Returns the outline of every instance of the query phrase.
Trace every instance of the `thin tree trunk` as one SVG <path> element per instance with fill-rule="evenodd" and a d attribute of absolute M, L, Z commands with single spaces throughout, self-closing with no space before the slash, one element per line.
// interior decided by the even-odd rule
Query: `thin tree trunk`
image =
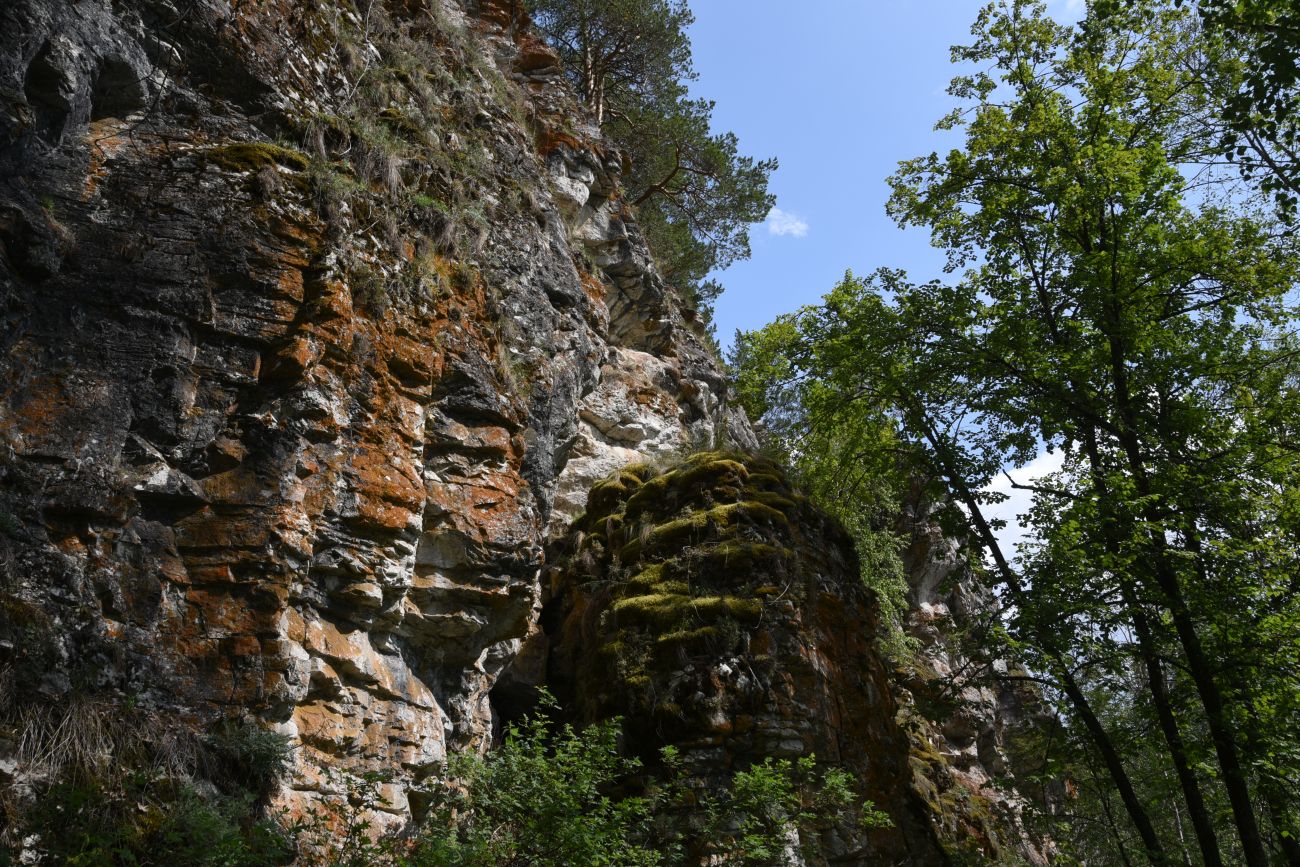
<path fill-rule="evenodd" d="M 1055 649 L 1054 637 L 1035 621 L 1035 637 L 1056 669 L 1052 674 L 1056 677 L 1098 750 L 1110 776 L 1141 839 L 1149 861 L 1157 867 L 1166 867 L 1171 863 L 1160 842 L 1150 818 L 1136 792 L 1125 768 L 1120 754 L 1064 659 Z M 1025 593 L 1018 576 L 1010 566 L 966 481 L 952 469 L 953 464 L 942 441 L 922 408 L 921 428 L 940 462 L 937 468 L 969 511 L 983 545 L 989 552 L 1001 577 L 1006 583 L 1015 603 L 1024 610 Z M 914 405 L 909 408 L 916 414 L 917 410 Z"/>
<path fill-rule="evenodd" d="M 1055 673 L 1072 704 L 1097 747 L 1130 817 L 1141 838 L 1149 860 L 1154 865 L 1166 865 L 1170 863 L 1158 839 L 1151 821 L 1135 791 L 1124 767 L 1120 756 L 1104 727 L 1093 711 L 1089 702 L 1068 670 Z"/>
<path fill-rule="evenodd" d="M 1198 780 L 1190 763 L 1168 693 L 1152 630 L 1131 578 L 1127 576 L 1118 576 L 1122 598 L 1129 611 L 1137 638 L 1138 651 L 1146 672 L 1149 689 L 1159 725 L 1167 746 L 1204 862 L 1209 867 L 1223 867 L 1216 833 Z M 1118 560 L 1121 553 L 1120 537 L 1116 523 L 1117 518 L 1106 506 L 1114 499 L 1106 479 L 1098 448 L 1096 430 L 1089 426 L 1082 431 L 1082 440 L 1088 457 L 1092 482 L 1102 513 L 1104 543 L 1107 553 Z"/>
<path fill-rule="evenodd" d="M 1229 725 L 1222 695 L 1201 641 L 1175 569 L 1171 565 L 1167 543 L 1161 532 L 1148 532 L 1147 536 L 1154 555 L 1151 563 L 1156 585 L 1164 596 L 1204 711 L 1248 867 L 1267 867 L 1268 859 L 1251 799 L 1246 777 Z M 1120 418 L 1119 440 L 1140 500 L 1144 503 L 1141 516 L 1152 527 L 1162 527 L 1163 519 L 1151 498 L 1153 493 L 1137 434 L 1136 417 L 1132 407 L 1125 356 L 1120 336 L 1120 319 L 1113 300 L 1108 306 L 1111 379 L 1116 409 Z"/>
<path fill-rule="evenodd" d="M 1132 863 L 1129 858 L 1111 807 L 1109 796 L 1104 789 L 1098 786 L 1098 795 L 1107 824 L 1114 835 L 1117 844 L 1116 849 L 1124 867 L 1132 867 Z M 1095 769 L 1089 768 L 1095 784 L 1097 781 Z"/>
<path fill-rule="evenodd" d="M 1223 698 L 1176 574 L 1170 563 L 1167 541 L 1156 531 L 1147 535 L 1154 552 L 1152 565 L 1156 583 L 1165 599 L 1194 684 L 1203 708 L 1248 867 L 1267 867 L 1268 859 L 1253 806 L 1246 777 L 1230 727 Z M 1152 492 L 1142 460 L 1131 452 L 1129 462 L 1139 496 L 1148 502 Z M 1143 509 L 1143 518 L 1153 526 L 1160 526 L 1162 516 L 1150 505 Z"/>
<path fill-rule="evenodd" d="M 1135 628 L 1139 634 L 1139 651 L 1142 658 L 1161 730 L 1166 742 L 1204 863 L 1210 867 L 1222 867 L 1222 860 L 1215 830 L 1198 781 L 1189 761 L 1185 745 L 1181 736 L 1164 681 L 1164 674 L 1158 658 L 1153 652 L 1150 626 L 1144 614 L 1138 611 L 1134 619 Z"/>
<path fill-rule="evenodd" d="M 1300 864 L 1300 840 L 1285 833 L 1289 830 L 1286 818 L 1287 804 L 1286 798 L 1271 785 L 1264 785 L 1263 790 L 1263 796 L 1270 820 L 1287 864 L 1293 867 Z"/>

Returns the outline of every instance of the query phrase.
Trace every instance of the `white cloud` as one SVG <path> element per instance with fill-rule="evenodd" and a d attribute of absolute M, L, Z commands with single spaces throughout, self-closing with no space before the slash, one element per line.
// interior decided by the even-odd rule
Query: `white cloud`
<path fill-rule="evenodd" d="M 1008 471 L 1011 479 L 1005 475 L 999 476 L 985 489 L 1007 495 L 1007 499 L 1000 503 L 984 507 L 985 516 L 991 519 L 998 518 L 1006 521 L 1006 526 L 996 533 L 1000 545 L 1009 557 L 1014 555 L 1017 544 L 1028 540 L 1028 529 L 1022 526 L 1017 515 L 1027 513 L 1032 506 L 1033 492 L 1012 488 L 1011 478 L 1018 484 L 1027 484 L 1059 470 L 1064 460 L 1063 452 L 1058 449 L 1051 453 L 1044 451 L 1024 467 Z"/>
<path fill-rule="evenodd" d="M 790 236 L 798 238 L 804 237 L 808 234 L 809 226 L 805 220 L 795 215 L 773 207 L 765 220 L 770 234 L 778 236 Z"/>

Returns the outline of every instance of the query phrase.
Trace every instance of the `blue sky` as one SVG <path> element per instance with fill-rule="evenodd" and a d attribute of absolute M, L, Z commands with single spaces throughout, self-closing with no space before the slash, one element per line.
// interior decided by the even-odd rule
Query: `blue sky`
<path fill-rule="evenodd" d="M 716 305 L 717 334 L 727 348 L 735 331 L 759 328 L 779 314 L 818 301 L 849 268 L 862 275 L 883 266 L 902 267 L 919 279 L 941 276 L 943 259 L 922 229 L 900 230 L 883 212 L 889 189 L 885 181 L 901 160 L 957 145 L 960 138 L 932 130 L 935 122 L 956 104 L 944 91 L 952 74 L 948 47 L 965 41 L 982 2 L 969 0 L 691 0 L 696 23 L 690 32 L 699 79 L 694 91 L 717 102 L 714 128 L 736 132 L 743 152 L 758 157 L 777 156 L 781 165 L 770 181 L 780 211 L 751 232 L 753 256 L 718 275 L 727 290 Z M 1052 10 L 1069 16 L 1081 5 L 1080 0 L 1055 0 Z"/>
<path fill-rule="evenodd" d="M 779 211 L 751 231 L 753 256 L 718 275 L 726 289 L 715 308 L 718 339 L 729 349 L 735 331 L 759 328 L 780 314 L 818 301 L 849 268 L 862 275 L 884 266 L 904 268 L 917 280 L 942 276 L 943 258 L 923 229 L 900 230 L 884 213 L 888 177 L 901 160 L 960 145 L 960 134 L 934 132 L 934 123 L 957 104 L 945 91 L 953 72 L 948 48 L 966 41 L 983 0 L 691 0 L 696 22 L 690 33 L 698 76 L 696 94 L 716 100 L 715 129 L 735 131 L 743 152 L 758 157 L 777 156 L 781 165 L 770 181 Z M 988 512 L 1010 523 L 999 535 L 1009 550 L 1026 538 L 1016 515 L 1027 511 L 1031 498 L 1002 479 L 989 486 L 1010 498 Z M 1044 454 L 1013 474 L 1019 482 L 1059 469 L 1060 454 Z M 1060 19 L 1077 19 L 1084 0 L 1049 0 L 1049 9 Z"/>

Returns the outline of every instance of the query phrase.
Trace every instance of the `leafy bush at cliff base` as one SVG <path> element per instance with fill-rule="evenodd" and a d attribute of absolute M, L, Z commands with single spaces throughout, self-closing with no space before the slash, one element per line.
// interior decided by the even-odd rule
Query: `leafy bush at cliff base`
<path fill-rule="evenodd" d="M 501 747 L 484 758 L 468 753 L 455 756 L 447 766 L 448 778 L 463 789 L 444 790 L 410 857 L 411 865 L 512 865 L 561 863 L 637 867 L 662 864 L 675 853 L 657 848 L 652 821 L 663 797 L 659 792 L 615 798 L 611 791 L 618 781 L 639 771 L 639 762 L 619 754 L 617 726 L 610 724 L 597 725 L 579 733 L 566 726 L 553 733 L 543 717 L 534 715 L 522 728 L 509 731 Z"/>
<path fill-rule="evenodd" d="M 794 762 L 772 759 L 737 773 L 727 788 L 713 793 L 693 789 L 674 750 L 665 749 L 658 767 L 651 769 L 620 751 L 621 725 L 616 719 L 578 730 L 538 714 L 507 730 L 503 743 L 485 756 L 466 752 L 450 758 L 424 821 L 405 835 L 374 839 L 367 814 L 387 806 L 379 793 L 382 774 L 356 778 L 344 786 L 347 794 L 295 827 L 301 863 L 310 867 L 514 867 L 556 865 L 571 867 L 668 867 L 714 857 L 736 865 L 790 864 L 798 853 L 796 830 L 857 821 L 871 828 L 889 825 L 889 818 L 855 796 L 850 775 L 835 769 L 819 770 L 811 757 Z"/>
<path fill-rule="evenodd" d="M 104 865 L 192 865 L 196 867 L 256 867 L 284 863 L 288 849 L 279 828 L 267 821 L 251 821 L 253 795 L 205 797 L 187 785 L 138 773 L 117 786 L 97 780 L 59 783 L 43 794 L 31 814 L 23 833 L 22 850 L 40 854 L 39 864 L 97 867 Z M 0 853 L 0 865 L 34 863 L 15 853 Z"/>
<path fill-rule="evenodd" d="M 461 791 L 445 797 L 425 827 L 436 830 L 419 843 L 411 863 L 419 866 L 559 864 L 623 867 L 696 863 L 703 854 L 735 863 L 759 865 L 794 863 L 798 853 L 794 831 L 829 821 L 852 820 L 859 807 L 860 821 L 877 828 L 890 820 L 854 795 L 850 776 L 833 768 L 819 774 L 811 757 L 794 762 L 771 759 L 735 774 L 728 789 L 716 793 L 691 790 L 676 753 L 668 747 L 662 755 L 662 769 L 638 790 L 631 782 L 644 770 L 639 761 L 619 753 L 619 721 L 600 723 L 578 732 L 567 726 L 556 728 L 538 715 L 510 731 L 503 746 L 485 758 L 462 754 L 448 768 Z M 615 797 L 623 785 L 637 793 Z"/>
<path fill-rule="evenodd" d="M 261 806 L 284 772 L 288 756 L 287 738 L 251 725 L 224 724 L 204 737 L 176 720 L 76 687 L 57 704 L 31 691 L 0 670 L 0 736 L 16 744 L 17 770 L 31 791 L 13 787 L 0 790 L 0 867 L 16 864 L 69 865 L 76 867 L 107 865 L 193 865 L 197 867 L 253 867 L 284 863 L 292 852 L 287 837 Z"/>

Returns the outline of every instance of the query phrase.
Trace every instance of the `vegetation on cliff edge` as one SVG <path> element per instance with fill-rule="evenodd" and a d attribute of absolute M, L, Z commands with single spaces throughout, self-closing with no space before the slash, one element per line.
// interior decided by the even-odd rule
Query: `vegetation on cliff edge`
<path fill-rule="evenodd" d="M 695 78 L 686 31 L 694 19 L 685 0 L 530 0 L 539 25 L 561 57 L 568 75 L 603 130 L 628 157 L 632 168 L 624 181 L 626 199 L 633 204 L 662 274 L 708 321 L 712 302 L 723 289 L 707 275 L 749 255 L 749 227 L 764 220 L 776 199 L 767 191 L 768 177 L 778 167 L 775 159 L 758 160 L 741 154 L 735 134 L 711 130 L 713 102 L 689 96 L 688 83 Z"/>

